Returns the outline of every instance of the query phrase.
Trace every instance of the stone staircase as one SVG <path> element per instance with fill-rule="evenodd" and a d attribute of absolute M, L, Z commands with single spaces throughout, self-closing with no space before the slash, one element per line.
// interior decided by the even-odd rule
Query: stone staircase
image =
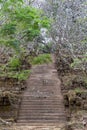
<path fill-rule="evenodd" d="M 43 123 L 50 123 L 48 124 L 54 123 L 58 124 L 65 123 L 66 121 L 66 115 L 64 106 L 63 101 L 63 97 L 61 93 L 61 84 L 59 78 L 58 80 L 57 72 L 54 66 L 54 64 L 45 64 L 43 65 L 39 65 L 32 68 L 32 72 L 30 77 L 28 81 L 27 82 L 27 88 L 24 93 L 21 104 L 18 118 L 17 123 L 21 125 L 34 123 L 38 124 Z"/>

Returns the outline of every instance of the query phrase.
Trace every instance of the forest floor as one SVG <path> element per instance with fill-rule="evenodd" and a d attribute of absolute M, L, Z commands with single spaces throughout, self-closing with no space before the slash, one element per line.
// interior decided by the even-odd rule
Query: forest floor
<path fill-rule="evenodd" d="M 52 61 L 54 62 L 47 64 L 37 65 L 33 67 L 32 66 L 31 74 L 30 78 L 27 81 L 27 88 L 24 92 L 22 96 L 22 102 L 20 107 L 18 119 L 16 124 L 13 124 L 13 126 L 6 127 L 2 127 L 0 130 L 60 130 L 66 123 L 66 116 L 63 99 L 63 96 L 61 92 L 61 83 L 59 79 L 58 78 L 57 70 L 55 69 L 54 60 Z"/>

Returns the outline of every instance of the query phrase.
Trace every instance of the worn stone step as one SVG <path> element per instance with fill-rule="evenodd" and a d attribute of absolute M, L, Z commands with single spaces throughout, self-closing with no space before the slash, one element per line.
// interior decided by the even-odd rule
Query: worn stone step
<path fill-rule="evenodd" d="M 28 115 L 21 115 L 23 116 L 20 115 L 19 119 L 28 119 L 29 120 L 34 119 L 38 120 L 36 119 L 44 119 L 42 120 L 46 119 L 50 119 L 48 120 L 53 119 L 62 119 L 60 118 L 65 119 L 64 115 L 54 116 L 56 115 L 38 115 L 40 114 L 36 115 L 30 115 L 26 114 Z"/>
<path fill-rule="evenodd" d="M 57 112 L 52 113 L 48 113 L 44 112 L 46 113 L 42 112 L 44 113 L 39 112 L 35 113 L 36 112 L 31 113 L 25 112 L 23 113 L 22 114 L 21 112 L 20 117 L 22 116 L 26 116 L 24 115 L 28 116 L 32 116 L 30 117 L 37 116 L 49 116 L 47 117 L 52 116 L 56 116 L 54 117 L 63 116 L 66 114 L 64 113 L 55 113 Z"/>
<path fill-rule="evenodd" d="M 53 108 L 54 107 L 59 108 L 61 108 L 59 107 L 63 108 L 65 107 L 61 105 L 63 104 L 54 104 L 56 105 L 52 104 L 43 104 L 45 103 L 41 104 L 33 104 L 23 103 L 22 105 L 26 106 L 27 108 L 27 106 L 31 108 L 32 107 L 41 107 L 45 108 L 43 107 L 48 108 L 48 107 Z"/>
<path fill-rule="evenodd" d="M 22 112 L 26 111 L 27 112 L 31 111 L 30 112 L 34 111 L 32 112 L 39 112 L 37 111 L 44 112 L 59 112 L 63 109 L 59 108 L 61 109 L 56 108 L 54 109 L 47 108 L 49 109 L 45 108 L 47 109 L 38 109 L 40 108 L 35 109 L 31 108 L 30 110 L 30 108 L 26 108 L 22 107 L 20 111 Z M 65 109 L 61 112 L 63 113 L 64 112 L 65 114 Z"/>
<path fill-rule="evenodd" d="M 51 113 L 49 112 L 54 113 L 54 112 L 57 113 L 61 113 L 61 110 L 62 110 L 62 113 L 65 113 L 67 111 L 61 109 L 49 109 L 51 108 L 45 109 L 40 109 L 36 108 L 38 109 L 34 109 L 30 108 L 32 109 L 26 108 L 27 109 L 23 108 L 19 111 L 24 113 L 25 112 L 35 112 L 40 113 L 38 112 L 42 113 L 46 113 L 45 112 Z"/>
<path fill-rule="evenodd" d="M 21 104 L 23 105 L 29 105 L 34 106 L 32 105 L 38 106 L 36 105 L 42 106 L 40 105 L 44 106 L 42 105 L 46 106 L 44 105 L 49 106 L 51 103 L 51 105 L 56 106 L 62 106 L 62 103 L 58 102 L 59 103 L 53 102 L 32 102 L 26 101 Z"/>
<path fill-rule="evenodd" d="M 43 121 L 47 120 L 47 121 L 51 120 L 55 121 L 54 120 L 58 121 L 61 120 L 66 120 L 66 118 L 64 117 L 49 117 L 51 116 L 48 117 L 44 116 L 40 117 L 36 116 L 37 117 L 32 116 L 28 117 L 22 117 L 21 119 L 21 117 L 17 119 L 22 120 L 29 121 L 34 120 L 38 121 L 36 120 L 43 120 L 41 121 L 45 120 Z"/>
<path fill-rule="evenodd" d="M 58 100 L 63 99 L 62 95 L 57 95 L 59 96 L 55 95 L 56 96 L 50 95 L 52 96 L 47 95 L 45 96 L 44 94 L 40 95 L 38 93 L 37 97 L 36 95 L 32 96 L 34 95 L 29 95 L 29 92 L 28 94 L 24 93 L 27 95 L 24 95 L 24 98 L 22 94 L 22 96 L 23 100 L 24 99 L 28 98 L 26 99 L 36 100 L 55 100 L 53 99 L 57 100 L 60 99 Z"/>
<path fill-rule="evenodd" d="M 45 123 L 47 122 L 43 123 L 41 122 L 40 124 L 39 122 L 37 123 L 33 122 L 35 123 L 32 122 L 28 123 L 30 122 L 26 123 L 20 123 L 20 122 L 15 124 L 17 125 L 15 126 L 31 126 L 29 127 L 34 126 L 38 127 L 36 126 L 38 126 L 42 128 L 43 128 L 47 127 L 45 128 L 52 126 L 58 126 L 59 129 L 62 125 L 63 127 L 65 123 L 65 121 L 57 123 L 56 122 L 52 123 L 52 122 Z M 49 130 L 50 130 L 50 129 L 49 128 Z"/>
<path fill-rule="evenodd" d="M 25 97 L 21 100 L 29 101 L 33 101 L 31 102 L 35 101 L 33 102 L 38 101 L 43 101 L 47 102 L 47 101 L 51 102 L 55 101 L 53 102 L 61 102 L 61 99 L 63 102 L 63 98 L 62 97 L 58 97 L 56 98 L 52 97 L 52 99 L 44 96 L 43 97 L 39 96 L 37 98 L 37 96 L 33 98 L 31 98 L 27 96 Z"/>
<path fill-rule="evenodd" d="M 33 119 L 29 120 L 21 119 L 22 120 L 18 120 L 17 123 L 23 123 L 21 124 L 26 123 L 65 123 L 66 121 L 66 119 L 43 119 L 45 120 L 41 119 Z"/>
<path fill-rule="evenodd" d="M 46 106 L 42 106 L 42 107 L 38 105 L 37 107 L 33 106 L 32 108 L 32 106 L 24 105 L 23 106 L 20 111 L 24 109 L 26 110 L 30 109 L 28 110 L 36 110 L 34 109 L 39 110 L 37 109 L 42 110 L 62 110 L 60 111 L 65 110 L 64 106 L 58 106 L 60 107 L 51 106 L 53 107 L 49 106 L 44 107 Z M 62 112 L 61 111 L 61 113 L 62 113 Z"/>
<path fill-rule="evenodd" d="M 56 108 L 58 107 L 46 107 L 48 106 L 44 107 L 36 106 L 38 107 L 33 106 L 35 107 L 29 107 L 27 104 L 25 107 L 24 105 L 20 111 L 22 110 L 26 110 L 24 111 L 29 110 L 54 110 L 55 111 L 56 110 L 62 113 L 61 111 L 62 111 L 66 110 L 62 107 Z"/>

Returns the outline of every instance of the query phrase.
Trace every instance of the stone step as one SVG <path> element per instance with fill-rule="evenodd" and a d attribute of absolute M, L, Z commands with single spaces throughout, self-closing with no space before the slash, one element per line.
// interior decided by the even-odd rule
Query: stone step
<path fill-rule="evenodd" d="M 36 106 L 32 106 L 26 105 L 21 108 L 27 110 L 27 109 L 36 110 L 34 109 L 38 110 L 36 109 L 41 110 L 55 110 L 64 111 L 64 107 L 62 106 L 57 107 L 53 106 L 38 106 L 40 105 Z M 21 111 L 21 110 L 20 109 L 20 111 Z"/>
<path fill-rule="evenodd" d="M 21 115 L 17 118 L 19 119 L 23 118 L 28 119 L 32 119 L 30 118 L 38 119 L 36 118 L 41 119 L 45 118 L 44 119 L 46 118 L 50 118 L 55 119 L 56 118 L 60 119 L 61 118 L 65 118 L 65 114 L 61 114 L 57 113 L 57 116 L 55 113 L 50 115 L 49 112 L 47 115 L 43 113 L 38 113 L 36 114 L 32 113 L 34 114 L 26 113 L 22 114 L 24 113 L 20 114 Z"/>
<path fill-rule="evenodd" d="M 58 101 L 56 102 L 60 101 L 60 103 L 63 98 L 61 95 L 57 97 L 52 97 L 54 96 L 48 97 L 50 96 L 43 96 L 45 95 L 41 96 L 31 96 L 27 95 L 23 97 L 23 100 L 38 101 Z"/>
<path fill-rule="evenodd" d="M 36 107 L 40 106 L 38 107 L 65 107 L 61 104 L 50 104 L 52 103 L 44 104 L 43 101 L 41 105 L 41 103 L 37 104 L 38 103 L 34 104 L 34 103 L 31 104 L 27 102 L 23 102 L 21 105 L 33 107 L 35 106 Z"/>
<path fill-rule="evenodd" d="M 39 122 L 37 123 L 33 122 L 35 123 L 32 122 L 28 123 L 30 122 L 26 123 L 19 123 L 21 122 L 17 123 L 16 122 L 16 126 L 29 126 L 27 127 L 31 126 L 29 127 L 34 126 L 38 127 L 36 126 L 38 126 L 42 128 L 46 128 L 51 126 L 55 126 L 53 127 L 57 126 L 59 128 L 63 126 L 64 126 L 65 122 L 64 120 L 63 122 L 55 123 L 57 122 L 51 123 L 53 122 L 43 123 L 41 122 L 40 124 Z M 42 130 L 44 129 L 39 129 Z M 50 129 L 49 128 L 49 130 L 50 130 Z"/>
<path fill-rule="evenodd" d="M 62 112 L 60 111 L 65 112 L 65 109 L 61 108 L 56 108 L 52 109 L 48 108 L 28 108 L 24 107 L 22 108 L 21 108 L 20 112 L 23 111 L 24 113 L 24 109 L 26 111 L 30 110 L 28 111 L 34 111 L 32 112 L 37 111 L 37 112 L 39 111 L 42 112 L 40 111 L 45 111 L 43 112 L 48 111 L 53 111 Z"/>
<path fill-rule="evenodd" d="M 18 120 L 17 123 L 23 123 L 21 124 L 26 123 L 24 124 L 29 123 L 65 123 L 66 121 L 65 117 L 64 119 L 62 118 L 63 119 L 58 118 L 60 119 L 55 119 L 51 118 L 53 119 L 50 118 L 48 119 L 32 119 L 28 120 L 22 119 Z"/>
<path fill-rule="evenodd" d="M 48 113 L 44 112 L 46 113 L 42 112 L 44 113 L 40 112 L 36 112 L 38 113 L 32 112 L 34 113 L 23 112 L 25 113 L 21 113 L 20 116 L 21 117 L 22 116 L 26 116 L 24 115 L 31 117 L 36 116 L 40 116 L 38 117 L 43 116 L 49 116 L 47 117 L 52 116 L 58 117 L 59 116 L 64 116 L 66 114 L 64 113 L 58 113 L 56 112 L 52 113 Z"/>
<path fill-rule="evenodd" d="M 48 105 L 49 107 L 50 104 L 56 106 L 58 105 L 61 106 L 64 104 L 60 102 L 33 102 L 25 101 L 21 104 L 24 105 L 36 105 L 34 106 L 39 105 L 43 105 L 41 106 L 46 105 L 47 106 Z"/>

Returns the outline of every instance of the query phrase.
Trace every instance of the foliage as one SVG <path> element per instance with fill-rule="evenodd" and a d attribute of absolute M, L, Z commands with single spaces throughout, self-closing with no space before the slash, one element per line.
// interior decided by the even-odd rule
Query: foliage
<path fill-rule="evenodd" d="M 14 70 L 18 68 L 20 68 L 21 64 L 21 62 L 19 58 L 14 57 L 9 61 L 8 65 L 10 68 L 10 69 Z"/>
<path fill-rule="evenodd" d="M 25 70 L 29 68 L 28 64 L 29 65 L 30 65 L 27 58 L 24 57 L 27 57 L 25 53 L 24 47 L 27 42 L 30 43 L 28 42 L 34 41 L 35 38 L 40 35 L 41 28 L 49 28 L 50 22 L 47 17 L 44 16 L 42 11 L 40 9 L 36 9 L 36 8 L 29 5 L 26 5 L 24 1 L 22 0 L 0 0 L 0 45 L 4 45 L 11 48 L 12 53 L 14 53 L 13 49 L 17 53 L 13 54 L 11 59 L 6 65 L 2 66 L 0 66 L 1 67 L 0 70 L 1 73 L 0 76 L 5 76 L 9 77 L 16 78 L 19 80 L 26 80 L 28 77 L 30 73 L 30 70 Z M 17 56 L 14 56 L 15 55 Z"/>
<path fill-rule="evenodd" d="M 0 40 L 0 44 L 3 44 L 8 45 L 14 49 L 18 52 L 19 52 L 22 50 L 18 47 L 20 46 L 20 42 L 22 44 L 26 43 L 26 41 L 31 41 L 40 34 L 40 29 L 43 27 L 47 28 L 48 26 L 49 28 L 49 21 L 46 16 L 45 18 L 43 15 L 43 12 L 33 7 L 25 5 L 25 3 L 21 0 L 9 0 L 5 1 L 0 1 L 1 2 L 0 15 L 0 20 L 1 24 L 0 29 L 0 36 L 1 36 Z M 18 50 L 16 49 L 19 48 Z"/>
<path fill-rule="evenodd" d="M 77 93 L 83 93 L 81 92 L 85 91 L 80 88 L 75 88 L 74 92 L 75 91 Z"/>
<path fill-rule="evenodd" d="M 87 73 L 86 68 L 87 70 L 86 64 L 87 66 L 87 55 L 86 54 L 82 56 L 79 57 L 81 58 L 76 58 L 74 59 L 72 64 L 71 65 L 72 68 L 76 69 L 79 68 L 77 69 L 82 70 Z"/>
<path fill-rule="evenodd" d="M 29 76 L 31 71 L 29 70 L 23 70 L 19 72 L 14 74 L 14 76 L 12 72 L 11 74 L 10 72 L 9 77 L 13 76 L 12 77 L 12 78 L 16 78 L 20 81 L 27 80 Z"/>
<path fill-rule="evenodd" d="M 73 64 L 72 62 L 71 67 L 75 67 L 79 65 L 81 62 L 81 60 L 77 58 L 75 60 L 74 58 Z"/>
<path fill-rule="evenodd" d="M 4 46 L 5 44 L 5 46 L 13 49 L 17 55 L 20 54 L 21 50 L 20 45 L 20 41 L 15 39 L 11 39 L 7 38 L 9 39 L 0 39 L 0 45 Z"/>
<path fill-rule="evenodd" d="M 30 75 L 31 71 L 30 70 L 26 70 L 16 71 L 9 71 L 9 70 L 6 72 L 3 71 L 4 68 L 5 70 L 5 66 L 2 66 L 4 67 L 0 66 L 1 67 L 3 68 L 2 69 L 0 68 L 0 73 L 1 71 L 0 76 L 1 77 L 5 77 L 19 79 L 17 80 L 22 81 L 27 80 Z"/>
<path fill-rule="evenodd" d="M 51 53 L 53 49 L 52 46 L 53 48 L 52 43 L 48 43 L 46 44 L 40 44 L 39 47 L 38 47 L 40 52 L 45 53 Z"/>
<path fill-rule="evenodd" d="M 52 61 L 51 56 L 50 54 L 40 54 L 40 55 L 34 58 L 33 57 L 32 63 L 33 65 L 40 64 L 48 63 Z"/>
<path fill-rule="evenodd" d="M 1 33 L 4 35 L 11 35 L 15 34 L 16 29 L 16 25 L 13 23 L 7 23 L 9 24 L 4 24 L 4 25 L 1 29 Z"/>
<path fill-rule="evenodd" d="M 86 54 L 87 50 L 87 30 L 86 32 L 87 24 L 87 4 L 87 0 L 69 0 L 71 1 L 65 0 L 54 0 L 56 1 L 50 0 L 46 0 L 45 5 L 43 8 L 47 15 L 53 19 L 53 21 L 51 25 L 50 32 L 52 40 L 55 45 L 55 47 L 59 53 L 60 54 L 66 53 L 67 56 L 67 54 L 75 60 L 75 65 L 78 64 L 76 67 L 80 65 L 80 69 L 87 68 L 86 62 L 85 61 L 85 66 L 84 68 L 84 64 L 80 64 L 83 62 L 79 59 L 77 62 L 76 59 L 78 59 L 78 55 L 82 56 L 82 55 Z M 66 61 L 67 63 L 67 59 L 63 59 Z M 74 65 L 73 63 L 72 67 Z"/>

